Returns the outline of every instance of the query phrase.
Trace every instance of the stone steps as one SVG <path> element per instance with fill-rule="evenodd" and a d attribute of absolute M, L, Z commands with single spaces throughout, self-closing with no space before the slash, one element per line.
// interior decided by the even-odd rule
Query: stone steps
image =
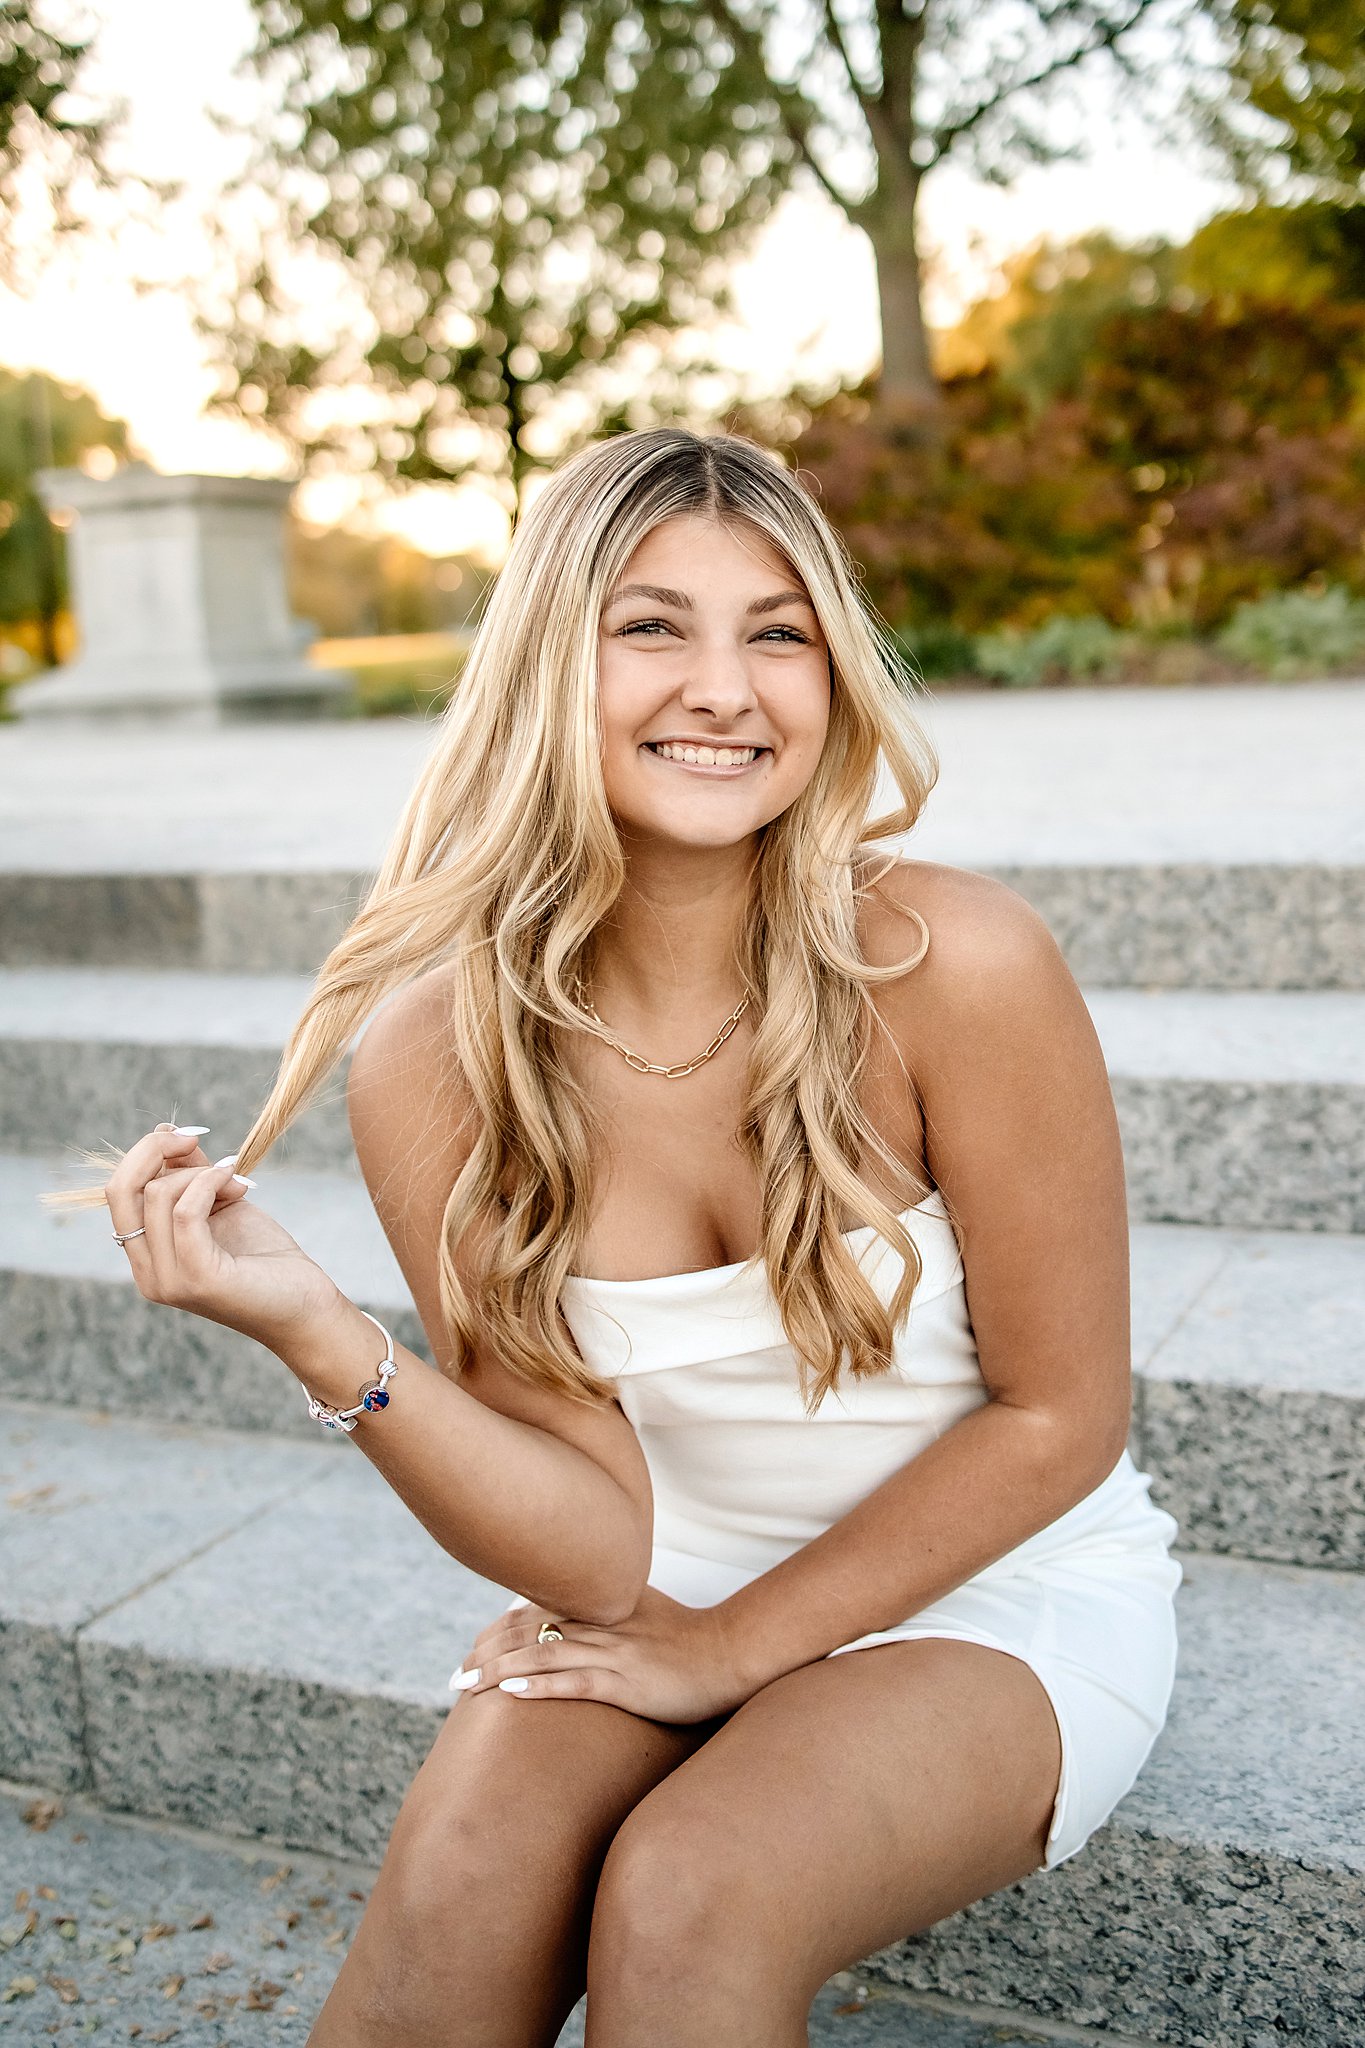
<path fill-rule="evenodd" d="M 1365 866 L 1309 860 L 1237 862 L 1080 860 L 1073 862 L 999 862 L 979 867 L 1023 894 L 1046 919 L 1078 980 L 1095 987 L 1303 990 L 1365 988 Z M 254 872 L 224 869 L 70 873 L 18 870 L 0 876 L 0 965 L 78 965 L 238 974 L 312 973 L 362 901 L 371 876 L 351 870 L 295 868 Z"/>
<path fill-rule="evenodd" d="M 1324 1233 L 1223 1231 L 1190 1226 L 1136 1224 L 1132 1233 L 1134 1400 L 1133 1452 L 1190 1541 L 1202 1548 L 1297 1563 L 1365 1570 L 1365 1239 Z M 0 1277 L 7 1306 L 0 1332 L 0 1396 L 184 1422 L 210 1418 L 311 1442 L 316 1432 L 296 1384 L 270 1352 L 219 1326 L 144 1301 L 109 1238 L 104 1212 L 52 1212 L 36 1198 L 61 1180 L 41 1158 L 0 1156 Z M 262 1173 L 257 1197 L 360 1304 L 382 1317 L 401 1342 L 427 1356 L 426 1341 L 360 1178 L 277 1165 L 272 1159 Z"/>
<path fill-rule="evenodd" d="M 1108 1061 L 1124 1140 L 1131 1208 L 1135 1219 L 1268 1229 L 1365 1231 L 1365 993 L 1353 991 L 1240 991 L 1087 989 L 1086 998 Z M 65 1147 L 110 1138 L 120 1142 L 166 1117 L 209 1124 L 226 1150 L 241 1139 L 273 1076 L 281 1048 L 309 990 L 307 978 L 35 967 L 0 974 L 0 1150 L 59 1154 Z M 302 1166 L 340 1167 L 353 1157 L 344 1110 L 344 1067 L 286 1137 L 280 1154 Z"/>
<path fill-rule="evenodd" d="M 19 1939 L 8 1955 L 12 1974 L 27 1973 L 34 1988 L 16 1999 L 9 2025 L 29 2024 L 28 2041 L 46 2041 L 67 2018 L 67 2040 L 99 2028 L 115 2011 L 122 2038 L 165 2039 L 168 2022 L 179 2048 L 219 2048 L 234 2037 L 260 2048 L 303 2048 L 357 1927 L 377 1873 L 371 1866 L 189 1827 L 108 1813 L 86 1796 L 68 1794 L 56 1801 L 36 1787 L 0 1784 L 0 1867 L 33 1912 L 31 1931 L 22 1908 L 6 1925 Z M 977 2006 L 969 2008 L 845 1970 L 823 1987 L 809 2013 L 810 2048 L 1036 2048 L 1144 2048 L 1144 2043 Z M 583 2048 L 586 2001 L 580 2000 L 564 2025 L 555 2048 Z M 42 1828 L 24 1822 L 37 1802 L 43 1808 Z"/>
<path fill-rule="evenodd" d="M 445 1555 L 353 1445 L 323 1437 L 316 1443 L 0 1403 L 1 1628 L 9 1709 L 0 1727 L 0 1774 L 95 1796 L 106 1807 L 375 1862 L 404 1791 L 450 1705 L 447 1675 L 508 1596 Z M 1357 1736 L 1365 1706 L 1365 1577 L 1186 1553 L 1179 1604 L 1182 1662 L 1168 1724 L 1137 1784 L 1080 1859 L 1002 1892 L 863 1965 L 872 1978 L 1191 2048 L 1240 2048 L 1294 2037 L 1324 2048 L 1354 2044 L 1365 1980 L 1357 1927 L 1365 1904 L 1365 1768 Z"/>
<path fill-rule="evenodd" d="M 1040 909 L 1084 990 L 1114 1080 L 1133 1212 L 1134 1453 L 1182 1528 L 1181 1663 L 1169 1723 L 1136 1785 L 1083 1855 L 866 1962 L 867 2011 L 813 2014 L 813 2039 L 964 2048 L 1029 2039 L 1189 2048 L 1362 2048 L 1365 1879 L 1365 1312 L 1365 832 L 1358 791 L 1365 685 L 960 694 L 923 705 L 945 768 L 907 853 L 997 875 Z M 316 1430 L 292 1378 L 271 1355 L 214 1325 L 141 1301 L 98 1213 L 51 1213 L 35 1203 L 81 1145 L 122 1144 L 164 1116 L 212 1125 L 211 1158 L 241 1143 L 320 961 L 357 903 L 435 731 L 421 720 L 181 734 L 162 722 L 90 736 L 8 727 L 0 753 L 0 1632 L 0 1773 L 62 1791 L 96 1831 L 137 1826 L 158 1845 L 193 1825 L 252 1848 L 377 1860 L 404 1790 L 450 1704 L 447 1674 L 507 1595 L 446 1557 L 355 1447 Z M 414 1349 L 424 1340 L 353 1167 L 342 1072 L 262 1170 L 259 1198 Z M 252 2021 L 253 2038 L 303 2043 L 313 2006 Z M 161 1993 L 148 1979 L 137 2019 L 156 2030 Z M 36 2001 L 0 2008 L 22 2027 Z"/>

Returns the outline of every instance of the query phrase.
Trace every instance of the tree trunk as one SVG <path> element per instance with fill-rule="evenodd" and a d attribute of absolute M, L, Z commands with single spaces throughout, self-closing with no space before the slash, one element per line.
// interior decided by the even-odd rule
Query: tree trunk
<path fill-rule="evenodd" d="M 865 214 L 862 223 L 871 240 L 876 258 L 883 347 L 882 366 L 875 393 L 876 409 L 888 424 L 913 436 L 938 434 L 942 410 L 942 394 L 933 367 L 922 301 L 922 270 L 917 237 L 918 180 L 903 197 L 886 190 Z"/>

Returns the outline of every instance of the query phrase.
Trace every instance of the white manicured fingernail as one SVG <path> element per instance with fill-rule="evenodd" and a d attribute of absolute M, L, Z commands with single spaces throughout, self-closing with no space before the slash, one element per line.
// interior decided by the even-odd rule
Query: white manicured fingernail
<path fill-rule="evenodd" d="M 255 1180 L 240 1174 L 233 1174 L 232 1179 L 247 1188 L 254 1188 L 257 1184 Z"/>
<path fill-rule="evenodd" d="M 467 1671 L 458 1669 L 452 1676 L 449 1682 L 449 1690 L 460 1690 L 467 1689 L 477 1684 L 481 1675 L 480 1667 Z"/>
<path fill-rule="evenodd" d="M 238 1155 L 239 1154 L 227 1155 L 217 1161 L 213 1162 L 213 1170 L 230 1165 L 235 1165 Z"/>
<path fill-rule="evenodd" d="M 516 1693 L 527 1690 L 529 1682 L 528 1678 L 523 1677 L 511 1677 L 499 1682 L 499 1689 L 509 1692 Z"/>
<path fill-rule="evenodd" d="M 173 1126 L 171 1134 L 199 1136 L 210 1134 L 211 1127 L 197 1126 Z"/>

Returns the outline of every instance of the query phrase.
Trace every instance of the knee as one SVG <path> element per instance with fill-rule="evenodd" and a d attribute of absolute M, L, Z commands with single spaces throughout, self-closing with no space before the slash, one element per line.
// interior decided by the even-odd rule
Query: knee
<path fill-rule="evenodd" d="M 336 1987 L 355 2041 L 381 2048 L 426 2048 L 454 2039 L 454 2019 L 491 1990 L 512 1945 L 522 1936 L 528 1907 L 543 1896 L 535 1842 L 520 1816 L 480 1797 L 476 1783 L 464 1795 L 406 1805 L 393 1829 L 383 1863 Z"/>
<path fill-rule="evenodd" d="M 649 1814 L 647 1801 L 619 1829 L 603 1865 L 593 1909 L 588 1956 L 589 1984 L 628 1979 L 635 1985 L 679 1983 L 694 1975 L 702 1957 L 709 1972 L 724 1974 L 726 1955 L 732 1953 L 750 1974 L 765 1947 L 757 1924 L 762 1914 L 762 1890 L 729 1828 L 691 1813 Z"/>

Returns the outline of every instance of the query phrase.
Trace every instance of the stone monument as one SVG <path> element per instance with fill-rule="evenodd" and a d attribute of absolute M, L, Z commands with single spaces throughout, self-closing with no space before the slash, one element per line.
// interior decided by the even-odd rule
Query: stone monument
<path fill-rule="evenodd" d="M 206 725 L 252 718 L 312 716 L 336 710 L 349 690 L 348 678 L 309 665 L 303 656 L 314 631 L 289 613 L 284 577 L 283 521 L 292 486 L 282 480 L 191 474 L 165 476 L 133 464 L 106 479 L 76 470 L 44 471 L 37 481 L 46 505 L 74 515 L 69 537 L 72 600 L 81 629 L 81 652 L 74 662 L 15 690 L 12 705 L 20 716 L 164 717 L 181 724 Z"/>

